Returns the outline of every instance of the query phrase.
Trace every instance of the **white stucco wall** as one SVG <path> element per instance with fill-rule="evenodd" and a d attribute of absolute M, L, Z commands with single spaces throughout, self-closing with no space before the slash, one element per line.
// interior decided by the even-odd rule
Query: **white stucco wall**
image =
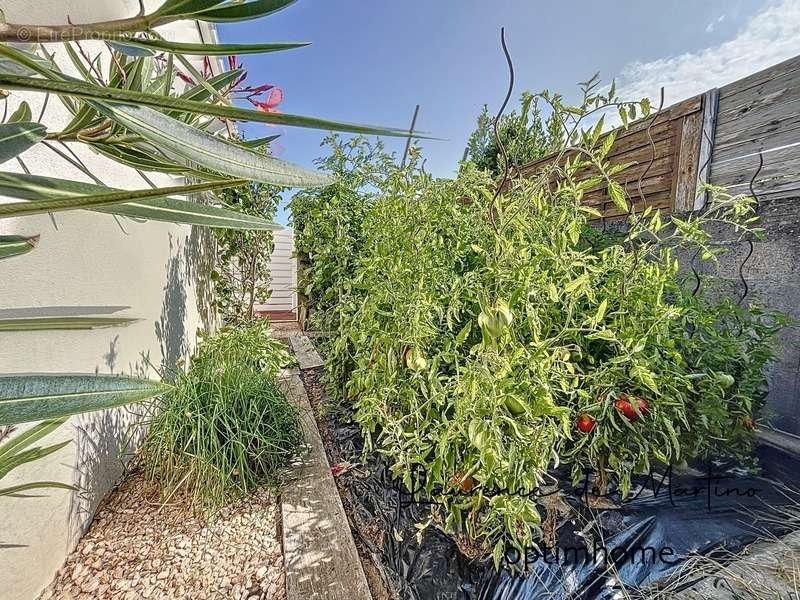
<path fill-rule="evenodd" d="M 26 255 L 0 261 L 0 309 L 25 309 L 53 307 L 94 314 L 110 307 L 129 307 L 115 314 L 142 319 L 128 327 L 83 331 L 20 332 L 0 334 L 0 373 L 47 372 L 123 373 L 158 378 L 157 368 L 185 356 L 195 344 L 197 329 L 212 322 L 206 283 L 209 231 L 155 222 L 141 223 L 83 210 L 45 216 L 0 220 L 0 234 L 42 235 L 39 247 Z M 74 483 L 80 491 L 42 490 L 30 498 L 0 498 L 0 599 L 34 599 L 52 578 L 89 523 L 97 504 L 121 474 L 120 445 L 132 416 L 124 409 L 78 416 L 43 442 L 75 441 L 49 459 L 20 468 L 2 480 L 2 487 L 36 479 Z M 0 0 L 0 6 L 9 22 L 58 24 L 87 22 L 136 15 L 137 0 Z M 145 188 L 148 184 L 134 171 L 73 145 L 91 171 L 108 185 L 129 188 Z M 21 157 L 33 174 L 91 181 L 41 144 Z M 164 27 L 161 33 L 174 40 L 199 41 L 198 24 L 191 22 Z M 54 131 L 69 122 L 69 114 L 56 98 L 51 98 L 43 122 Z M 11 94 L 8 107 L 12 111 L 23 97 L 29 101 L 36 118 L 42 105 L 43 96 Z M 166 175 L 148 174 L 157 185 L 174 185 L 180 182 Z M 0 170 L 20 171 L 19 165 L 14 159 L 0 166 Z M 100 47 L 86 42 L 85 49 L 93 51 Z M 149 9 L 161 2 L 145 2 Z M 214 31 L 205 30 L 207 41 Z"/>

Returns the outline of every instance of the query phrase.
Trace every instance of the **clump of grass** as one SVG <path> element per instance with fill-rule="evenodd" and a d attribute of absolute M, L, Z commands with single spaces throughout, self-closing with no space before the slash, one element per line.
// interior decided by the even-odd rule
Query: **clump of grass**
<path fill-rule="evenodd" d="M 185 491 L 196 512 L 208 513 L 262 485 L 276 485 L 289 461 L 299 449 L 302 439 L 297 409 L 284 397 L 276 382 L 277 365 L 285 361 L 289 354 L 272 338 L 254 345 L 256 352 L 248 352 L 247 341 L 265 334 L 265 330 L 249 328 L 244 330 L 228 329 L 219 337 L 208 338 L 197 354 L 187 372 L 178 374 L 174 389 L 160 400 L 143 447 L 143 459 L 148 476 L 161 482 L 166 502 L 178 491 Z"/>
<path fill-rule="evenodd" d="M 253 322 L 226 326 L 210 337 L 201 333 L 201 342 L 191 364 L 238 361 L 266 374 L 276 376 L 281 369 L 294 361 L 293 357 L 288 353 L 283 343 L 270 335 L 270 320 L 260 319 Z"/>

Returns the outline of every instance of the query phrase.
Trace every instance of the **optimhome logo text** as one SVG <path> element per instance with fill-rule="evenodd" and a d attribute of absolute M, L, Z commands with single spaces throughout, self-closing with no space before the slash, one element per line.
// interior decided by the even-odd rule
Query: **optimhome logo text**
<path fill-rule="evenodd" d="M 526 570 L 540 560 L 549 565 L 570 566 L 597 565 L 605 568 L 613 564 L 618 568 L 627 565 L 653 566 L 659 564 L 675 565 L 680 560 L 671 546 L 640 546 L 634 545 L 610 548 L 597 541 L 590 547 L 582 546 L 558 546 L 550 547 L 545 545 L 530 547 L 522 554 L 516 549 L 510 549 L 506 555 L 506 560 L 509 565 Z"/>

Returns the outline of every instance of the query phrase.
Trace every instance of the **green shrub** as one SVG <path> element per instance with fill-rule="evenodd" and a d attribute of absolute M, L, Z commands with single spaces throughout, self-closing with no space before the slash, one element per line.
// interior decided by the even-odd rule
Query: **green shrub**
<path fill-rule="evenodd" d="M 294 359 L 282 342 L 272 336 L 270 330 L 270 321 L 265 318 L 224 327 L 214 334 L 210 336 L 200 331 L 201 340 L 191 364 L 207 363 L 212 366 L 220 363 L 239 362 L 274 378 L 282 368 L 288 366 Z"/>
<path fill-rule="evenodd" d="M 240 330 L 227 328 L 218 335 L 205 340 L 187 372 L 178 374 L 174 390 L 162 398 L 156 409 L 143 450 L 144 463 L 149 476 L 161 482 L 166 498 L 181 490 L 186 490 L 195 509 L 201 512 L 212 511 L 230 500 L 265 484 L 277 484 L 285 467 L 298 450 L 302 441 L 297 409 L 289 403 L 277 386 L 275 375 L 278 367 L 288 356 L 278 341 L 267 336 L 263 324 Z"/>
<path fill-rule="evenodd" d="M 218 249 L 215 258 L 215 267 L 211 275 L 214 285 L 214 303 L 226 323 L 236 323 L 253 320 L 256 304 L 264 304 L 271 295 L 271 281 L 270 258 L 274 250 L 274 233 L 268 229 L 255 230 L 213 229 Z M 275 216 L 282 188 L 251 181 L 246 185 L 223 190 L 217 194 L 218 199 L 226 206 L 245 214 L 272 220 Z M 261 154 L 267 151 L 258 150 Z"/>
<path fill-rule="evenodd" d="M 752 420 L 765 399 L 764 365 L 773 357 L 774 336 L 783 322 L 780 316 L 751 307 L 749 311 L 716 293 L 710 280 L 695 294 L 679 268 L 678 253 L 695 253 L 713 266 L 722 250 L 706 231 L 726 227 L 755 236 L 753 199 L 714 192 L 710 207 L 701 215 L 665 220 L 652 208 L 630 218 L 624 238 L 601 244 L 587 224 L 599 212 L 580 203 L 585 191 L 605 184 L 618 208 L 627 210 L 628 198 L 613 176 L 624 167 L 604 160 L 614 139 L 601 137 L 602 122 L 580 133 L 581 118 L 599 106 L 617 107 L 631 118 L 649 103 L 626 104 L 593 93 L 590 81 L 582 106 L 562 108 L 559 96 L 542 95 L 576 132 L 564 135 L 581 149 L 571 158 L 563 155 L 533 180 L 516 180 L 495 200 L 496 183 L 487 172 L 467 164 L 456 180 L 434 180 L 422 172 L 389 179 L 363 219 L 363 249 L 356 263 L 352 286 L 360 292 L 347 306 L 327 353 L 330 388 L 353 404 L 368 445 L 390 457 L 392 473 L 409 488 L 422 489 L 442 506 L 444 525 L 486 545 L 499 561 L 508 543 L 522 549 L 536 541 L 541 523 L 535 494 L 560 462 L 570 465 L 576 484 L 587 467 L 598 471 L 601 488 L 610 480 L 627 496 L 632 474 L 694 457 L 721 455 L 746 456 L 753 442 Z"/>
<path fill-rule="evenodd" d="M 340 308 L 351 300 L 356 262 L 361 252 L 364 238 L 363 221 L 375 197 L 384 186 L 394 158 L 386 153 L 380 141 L 373 143 L 362 137 L 356 137 L 344 142 L 338 135 L 331 135 L 322 143 L 332 149 L 329 157 L 316 161 L 318 166 L 336 177 L 335 183 L 325 188 L 304 190 L 294 195 L 289 205 L 295 233 L 295 248 L 303 266 L 298 287 L 312 312 L 313 325 L 322 330 L 336 329 Z"/>
<path fill-rule="evenodd" d="M 498 134 L 509 159 L 510 166 L 523 166 L 560 149 L 563 145 L 563 132 L 554 112 L 547 119 L 543 118 L 537 97 L 525 91 L 520 98 L 519 113 L 515 110 L 502 115 L 498 124 Z M 485 169 L 496 176 L 503 173 L 505 165 L 494 132 L 494 116 L 489 114 L 488 106 L 484 105 L 477 119 L 476 128 L 469 137 L 467 154 L 469 161 L 480 169 Z"/>

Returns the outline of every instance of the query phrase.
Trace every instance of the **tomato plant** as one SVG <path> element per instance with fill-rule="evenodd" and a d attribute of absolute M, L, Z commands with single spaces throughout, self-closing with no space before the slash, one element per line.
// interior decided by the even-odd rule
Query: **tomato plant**
<path fill-rule="evenodd" d="M 301 265 L 298 287 L 312 316 L 313 325 L 322 330 L 336 328 L 337 314 L 349 303 L 356 261 L 361 252 L 364 236 L 363 221 L 370 206 L 387 176 L 392 157 L 385 152 L 381 142 L 372 143 L 360 136 L 346 141 L 333 134 L 325 138 L 323 144 L 331 149 L 331 155 L 317 161 L 317 166 L 336 176 L 335 184 L 324 188 L 304 190 L 294 195 L 289 204 L 295 233 L 295 246 Z"/>
<path fill-rule="evenodd" d="M 602 120 L 584 128 L 584 118 L 602 108 L 621 108 L 630 117 L 650 107 L 648 103 L 621 103 L 610 93 L 604 96 L 588 81 L 580 107 L 565 107 L 559 95 L 541 94 L 565 129 L 568 146 L 536 177 L 513 180 L 498 197 L 492 175 L 467 162 L 455 179 L 434 179 L 422 169 L 390 170 L 360 217 L 359 249 L 349 268 L 347 301 L 336 306 L 335 328 L 327 349 L 330 388 L 340 401 L 352 402 L 369 451 L 375 449 L 392 459 L 391 471 L 410 489 L 422 489 L 442 506 L 441 525 L 475 539 L 501 556 L 507 543 L 521 549 L 538 540 L 540 523 L 536 494 L 557 464 L 570 463 L 576 482 L 589 467 L 628 495 L 632 473 L 717 452 L 745 455 L 754 437 L 747 420 L 762 406 L 765 395 L 764 365 L 772 358 L 772 340 L 783 322 L 779 315 L 752 306 L 746 309 L 716 293 L 709 281 L 694 294 L 677 257 L 694 252 L 713 267 L 721 251 L 708 230 L 728 227 L 756 233 L 752 199 L 716 191 L 706 212 L 668 220 L 652 208 L 631 217 L 622 236 L 601 240 L 588 222 L 598 212 L 580 202 L 586 190 L 606 184 L 613 200 L 627 209 L 625 190 L 612 179 L 622 167 L 605 161 L 614 136 L 602 138 Z M 317 259 L 336 249 L 312 250 Z"/>

